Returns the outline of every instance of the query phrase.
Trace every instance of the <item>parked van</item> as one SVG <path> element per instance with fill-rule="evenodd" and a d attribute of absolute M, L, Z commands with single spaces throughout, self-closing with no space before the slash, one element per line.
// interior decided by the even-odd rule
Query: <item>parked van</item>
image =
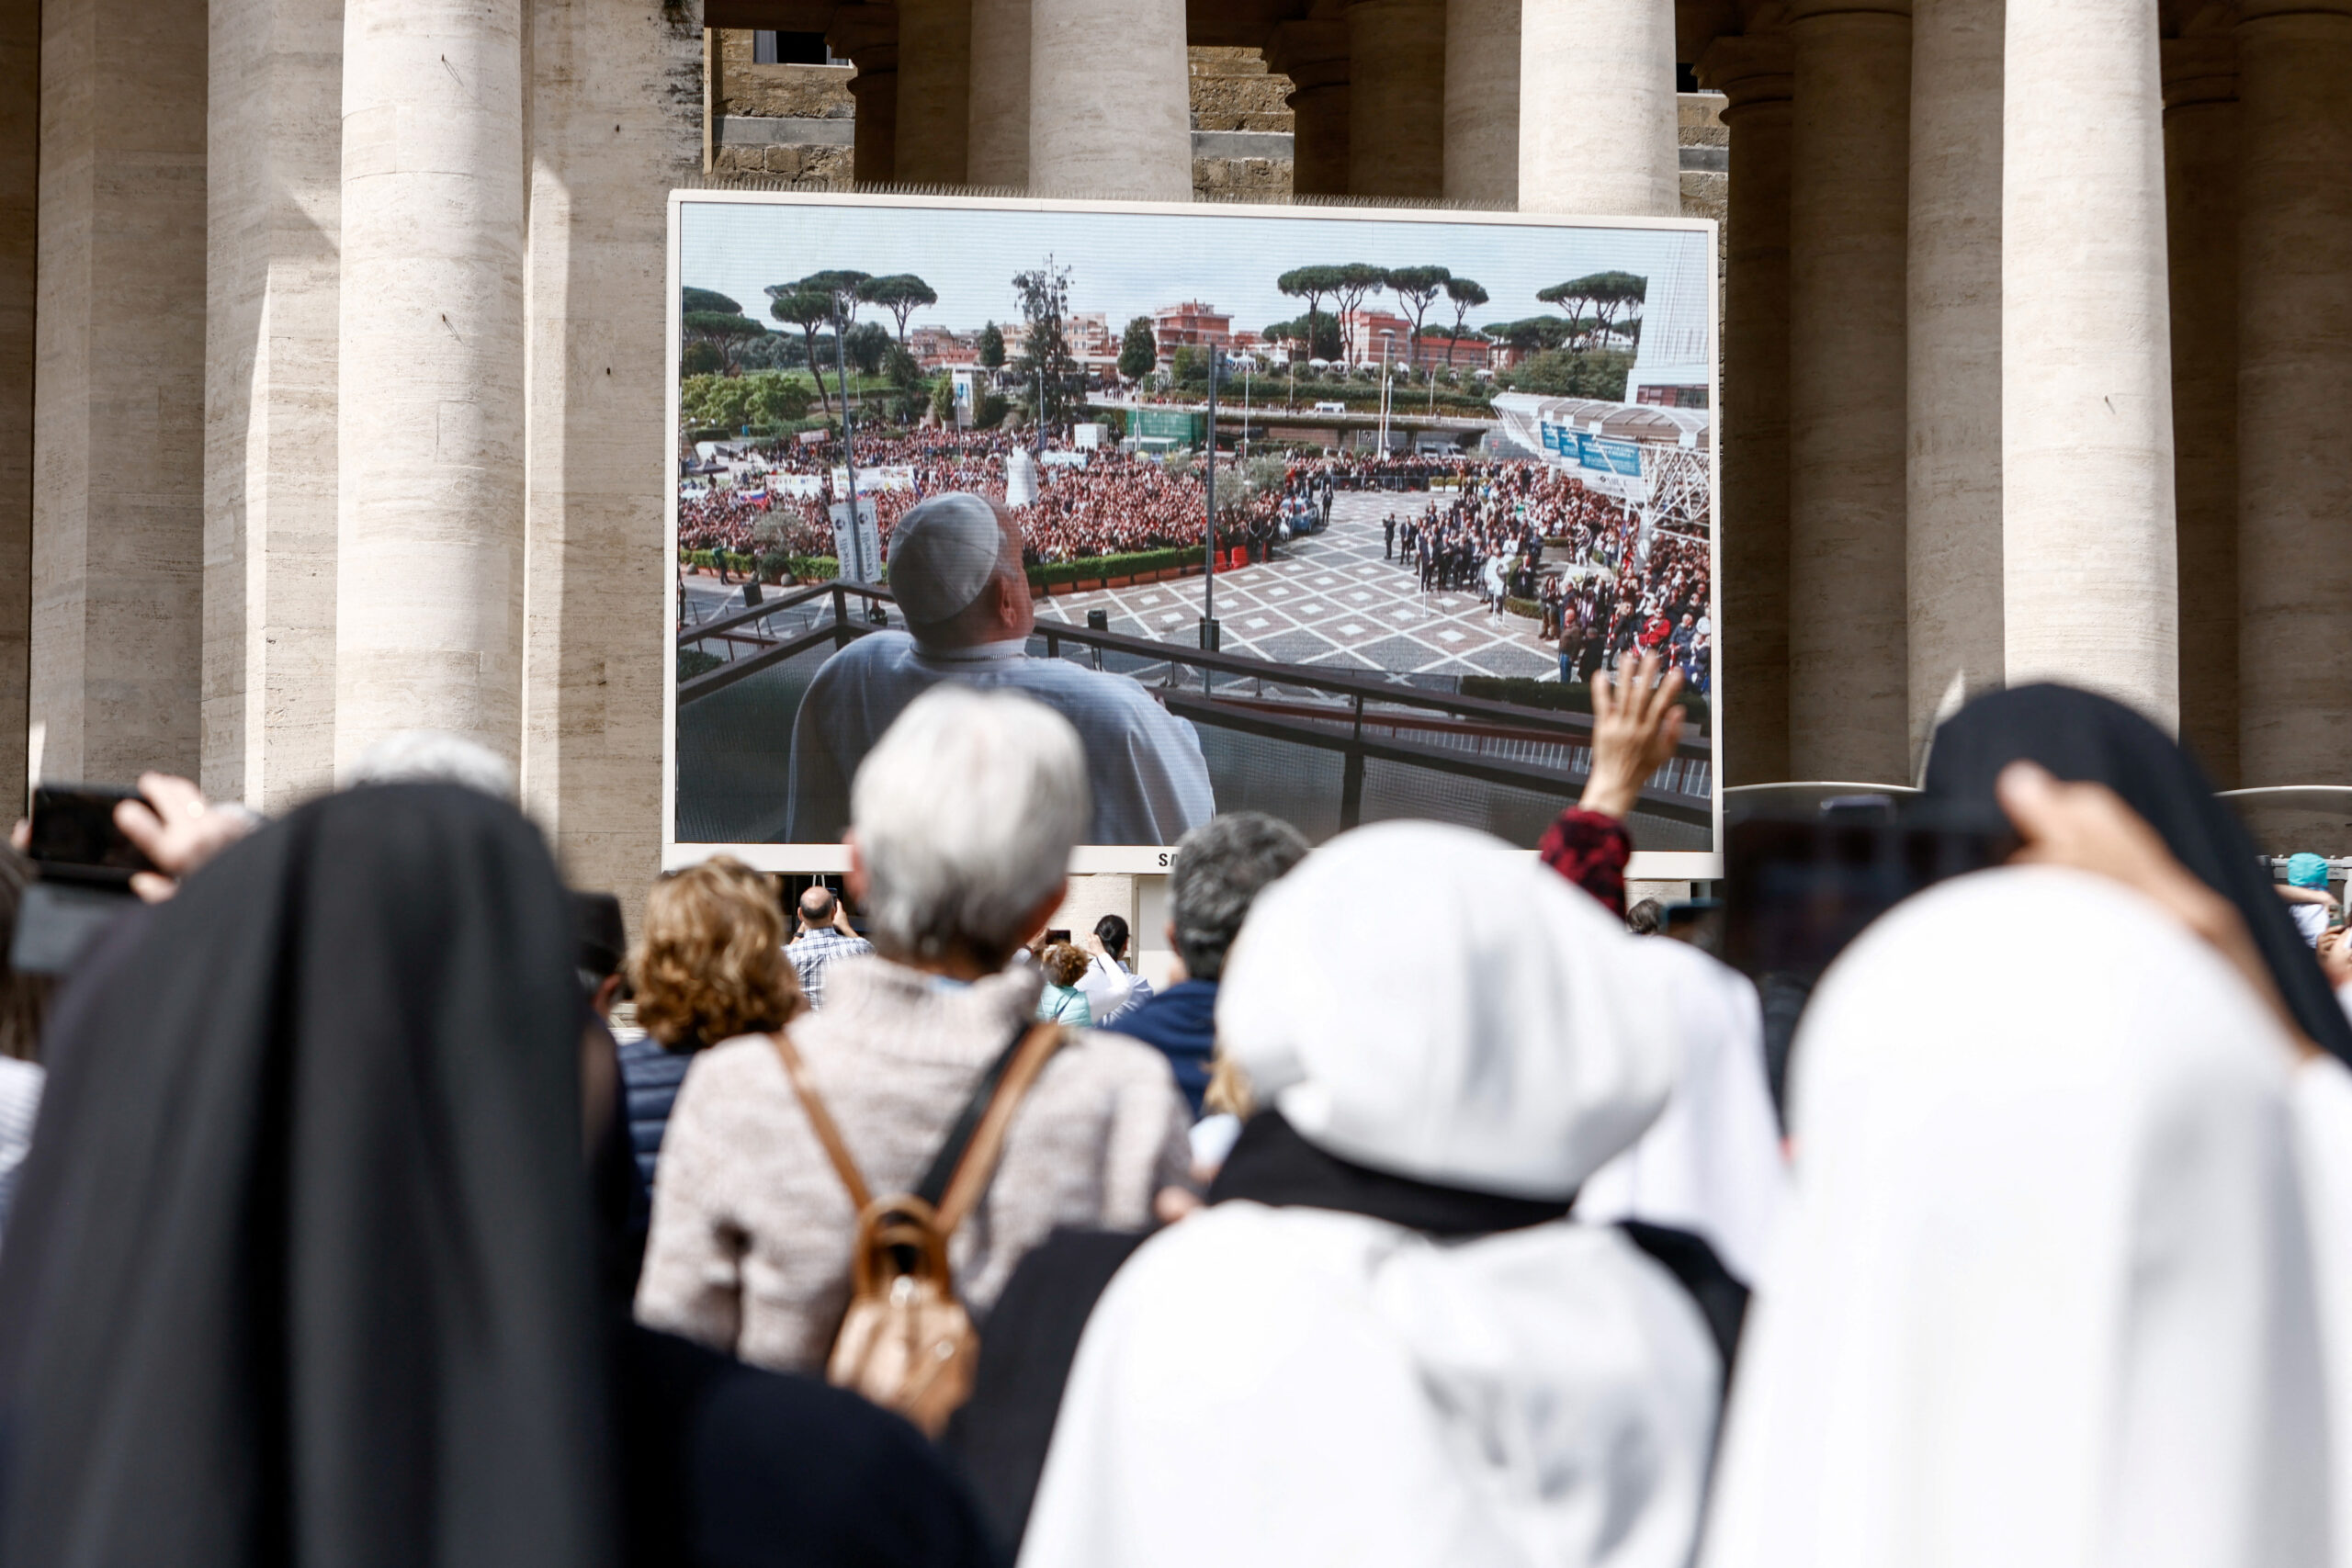
<path fill-rule="evenodd" d="M 1333 400 L 1317 401 L 1313 406 L 1313 412 L 1319 414 L 1328 414 L 1343 415 L 1348 412 L 1346 404 L 1342 401 Z"/>

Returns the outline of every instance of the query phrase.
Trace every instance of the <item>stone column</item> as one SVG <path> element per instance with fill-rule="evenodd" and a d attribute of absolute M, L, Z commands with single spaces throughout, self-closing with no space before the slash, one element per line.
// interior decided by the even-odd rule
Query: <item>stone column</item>
<path fill-rule="evenodd" d="M 1721 629 L 1717 639 L 1727 784 L 1785 780 L 1789 775 L 1789 314 L 1790 292 L 1789 206 L 1792 71 L 1787 38 L 1776 35 L 1717 39 L 1700 64 L 1702 80 L 1729 98 L 1722 117 L 1730 130 L 1721 450 Z"/>
<path fill-rule="evenodd" d="M 2344 426 L 2352 394 L 2352 121 L 2344 111 L 2345 83 L 2352 78 L 2352 10 L 2340 0 L 2251 0 L 2237 29 L 2240 118 L 2238 388 L 2241 755 L 2244 782 L 2250 786 L 2346 782 L 2352 760 L 2352 452 Z"/>
<path fill-rule="evenodd" d="M 1193 188 L 1186 19 L 1183 0 L 1136 0 L 1131 4 L 1105 4 L 1105 0 L 1031 0 L 1029 187 L 1037 195 L 1102 195 L 1175 202 L 1190 201 Z"/>
<path fill-rule="evenodd" d="M 1026 184 L 1029 172 L 1031 32 L 1031 0 L 971 0 L 970 81 L 967 175 L 970 185 L 1021 187 Z"/>
<path fill-rule="evenodd" d="M 1907 275 L 1907 575 L 1908 752 L 1916 774 L 1935 724 L 1974 695 L 2001 686 L 2004 668 L 2001 478 L 2001 246 L 2004 0 L 1914 0 Z"/>
<path fill-rule="evenodd" d="M 49 0 L 41 8 L 33 516 L 28 722 L 44 732 L 43 773 L 52 779 L 126 780 L 151 767 L 196 775 L 199 764 L 206 274 L 207 19 L 203 0 Z"/>
<path fill-rule="evenodd" d="M 592 0 L 532 0 L 529 42 L 528 340 L 525 390 L 530 415 L 524 455 L 526 579 L 521 781 L 526 807 L 549 836 L 573 885 L 615 890 L 632 905 L 659 871 L 664 666 L 647 653 L 658 639 L 667 574 L 664 493 L 673 445 L 643 411 L 660 405 L 671 369 L 665 341 L 666 192 L 692 170 L 698 150 L 694 125 L 673 107 L 695 66 L 693 28 Z"/>
<path fill-rule="evenodd" d="M 274 814 L 333 785 L 334 755 L 340 181 L 343 0 L 211 0 L 206 414 L 202 784 L 209 794 Z"/>
<path fill-rule="evenodd" d="M 1284 22 L 1274 28 L 1266 52 L 1271 70 L 1287 75 L 1295 85 L 1287 100 L 1294 112 L 1293 192 L 1298 196 L 1347 194 L 1349 189 L 1351 118 L 1351 63 L 1346 26 L 1338 20 Z"/>
<path fill-rule="evenodd" d="M 1601 215 L 1676 216 L 1680 212 L 1673 6 L 1670 0 L 1522 0 L 1521 36 L 1521 76 L 1518 170 L 1520 206 L 1529 211 Z"/>
<path fill-rule="evenodd" d="M 0 811 L 21 812 L 27 774 L 27 706 L 32 570 L 34 382 L 40 114 L 40 7 L 36 0 L 6 0 L 0 4 Z"/>
<path fill-rule="evenodd" d="M 894 182 L 898 87 L 898 17 L 894 6 L 850 3 L 837 7 L 826 37 L 834 54 L 853 60 L 856 69 L 849 85 L 855 103 L 853 179 L 863 186 Z"/>
<path fill-rule="evenodd" d="M 2239 784 L 2238 464 L 2237 450 L 2238 344 L 2238 116 L 2235 44 L 2226 35 L 2163 42 L 2167 243 L 2179 628 L 2180 734 L 2221 788 Z"/>
<path fill-rule="evenodd" d="M 961 185 L 967 182 L 971 26 L 971 0 L 900 0 L 898 9 L 899 43 L 894 179 L 908 184 Z"/>
<path fill-rule="evenodd" d="M 1518 204 L 1519 100 L 1521 70 L 1521 0 L 1445 0 L 1443 193 L 1445 198 L 1504 210 Z"/>
<path fill-rule="evenodd" d="M 2170 729 L 2177 724 L 2178 661 L 2160 87 L 2154 8 L 2134 0 L 2034 0 L 2011 6 L 2007 16 L 2003 231 L 2004 633 L 2007 683 L 2060 679 L 2117 696 Z"/>
<path fill-rule="evenodd" d="M 1349 190 L 1352 195 L 1432 198 L 1443 194 L 1446 105 L 1444 58 L 1447 32 L 1444 0 L 1355 0 L 1346 11 L 1351 68 Z"/>
<path fill-rule="evenodd" d="M 1792 21 L 1793 90 L 1790 194 L 1790 771 L 1797 779 L 1908 782 L 1905 554 L 1906 231 L 1911 36 L 1907 4 L 1888 0 L 1870 10 L 1838 8 L 1845 0 L 1805 0 Z"/>
<path fill-rule="evenodd" d="M 524 184 L 522 0 L 346 0 L 344 84 L 335 764 L 340 772 L 383 735 L 417 727 L 458 733 L 518 761 L 524 593 Z"/>

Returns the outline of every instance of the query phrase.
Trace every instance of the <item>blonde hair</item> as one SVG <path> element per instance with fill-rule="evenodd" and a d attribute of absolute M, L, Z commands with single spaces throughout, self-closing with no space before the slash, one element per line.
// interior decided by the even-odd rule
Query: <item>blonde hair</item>
<path fill-rule="evenodd" d="M 742 1033 L 782 1027 L 803 1005 L 794 971 L 781 951 L 785 934 L 781 911 L 764 877 L 732 857 L 719 856 L 665 876 L 649 892 L 641 933 L 627 964 L 639 1022 L 665 1047 L 690 1041 L 707 1045 Z"/>
<path fill-rule="evenodd" d="M 1057 986 L 1067 987 L 1075 985 L 1085 974 L 1091 963 L 1089 956 L 1075 945 L 1065 942 L 1056 942 L 1046 947 L 1040 956 L 1041 966 L 1048 978 Z"/>

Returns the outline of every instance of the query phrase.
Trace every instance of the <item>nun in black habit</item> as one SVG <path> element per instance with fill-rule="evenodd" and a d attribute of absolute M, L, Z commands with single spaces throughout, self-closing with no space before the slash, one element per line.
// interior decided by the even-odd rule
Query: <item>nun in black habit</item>
<path fill-rule="evenodd" d="M 0 1269 L 0 1568 L 67 1563 L 168 1568 L 292 1564 L 600 1568 L 617 1563 L 962 1563 L 986 1561 L 970 1506 L 914 1429 L 837 1390 L 756 1371 L 628 1325 L 605 1168 L 619 1154 L 606 1035 L 587 1035 L 569 907 L 539 836 L 505 804 L 451 785 L 393 784 L 327 796 L 225 852 L 79 976 L 60 1007 L 52 1080 Z"/>
<path fill-rule="evenodd" d="M 2018 759 L 2036 762 L 2061 781 L 2104 784 L 2152 827 L 2188 872 L 2234 905 L 2299 1028 L 2324 1051 L 2352 1065 L 2352 1026 L 2273 887 L 2252 839 L 2188 751 L 2146 718 L 2110 698 L 2057 684 L 2035 684 L 1991 694 L 1971 703 L 1935 731 L 1924 784 L 1924 802 L 1996 823 L 2004 819 L 1994 792 L 2001 769 Z"/>

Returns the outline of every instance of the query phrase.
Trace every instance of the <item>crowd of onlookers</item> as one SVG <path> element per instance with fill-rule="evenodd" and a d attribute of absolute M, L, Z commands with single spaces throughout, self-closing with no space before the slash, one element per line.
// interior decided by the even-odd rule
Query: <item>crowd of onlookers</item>
<path fill-rule="evenodd" d="M 795 889 L 724 855 L 668 871 L 635 901 L 566 889 L 499 760 L 446 738 L 397 746 L 350 786 L 264 823 L 152 775 L 116 821 L 156 868 L 61 978 L 0 978 L 0 1564 L 1117 1564 L 2050 1565 L 2341 1566 L 2352 1540 L 2352 1021 L 2250 844 L 2175 741 L 2109 700 L 2044 686 L 1980 699 L 1938 731 L 1925 795 L 1944 819 L 2003 824 L 2013 863 L 1928 887 L 1864 931 L 1805 1001 L 1784 1091 L 1768 1076 L 1757 987 L 1692 944 L 1627 930 L 1628 813 L 1681 733 L 1680 673 L 1652 654 L 1597 681 L 1590 776 L 1532 855 L 1466 829 L 1387 821 L 1316 846 L 1272 817 L 1220 815 L 1177 846 L 1159 931 L 1115 912 L 1065 930 L 1069 863 L 1091 820 L 1087 762 L 1069 724 L 1023 694 L 941 685 L 910 705 L 856 771 L 845 875 Z M 0 923 L 14 925 L 29 869 L 0 860 Z"/>

